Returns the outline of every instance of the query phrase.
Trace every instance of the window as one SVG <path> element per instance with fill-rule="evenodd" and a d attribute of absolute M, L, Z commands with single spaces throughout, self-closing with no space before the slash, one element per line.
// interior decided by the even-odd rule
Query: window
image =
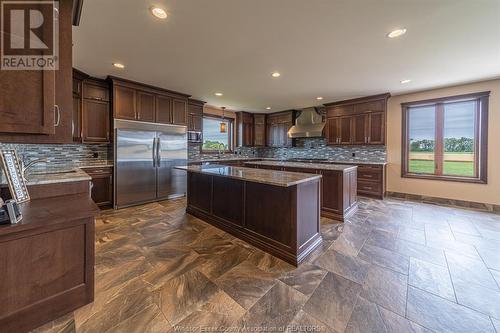
<path fill-rule="evenodd" d="M 489 91 L 481 93 L 464 95 L 402 104 L 403 119 L 402 172 L 402 177 L 434 179 L 469 182 L 487 183 L 487 141 L 488 103 Z"/>
<path fill-rule="evenodd" d="M 223 144 L 224 150 L 228 152 L 232 150 L 233 127 L 233 123 L 232 119 L 226 119 L 211 117 L 203 117 L 203 141 L 202 150 L 205 152 L 218 152 Z M 221 122 L 226 123 L 226 133 L 221 133 L 220 129 L 221 127 Z"/>

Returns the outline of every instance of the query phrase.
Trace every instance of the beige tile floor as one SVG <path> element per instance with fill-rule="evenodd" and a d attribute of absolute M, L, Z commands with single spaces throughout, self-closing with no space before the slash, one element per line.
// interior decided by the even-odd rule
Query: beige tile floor
<path fill-rule="evenodd" d="M 179 199 L 102 213 L 96 224 L 96 285 L 94 302 L 36 330 L 42 332 L 198 332 L 238 331 L 244 328 L 250 332 L 275 331 L 306 332 L 495 332 L 500 333 L 500 216 L 484 213 L 388 199 L 384 201 L 361 199 L 358 212 L 344 225 L 322 218 L 323 244 L 297 269 L 185 213 L 185 199 Z"/>

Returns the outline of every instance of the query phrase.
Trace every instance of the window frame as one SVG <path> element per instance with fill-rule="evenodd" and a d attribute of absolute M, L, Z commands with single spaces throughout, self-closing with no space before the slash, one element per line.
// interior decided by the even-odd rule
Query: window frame
<path fill-rule="evenodd" d="M 227 132 L 229 145 L 228 146 L 229 149 L 225 150 L 224 149 L 224 153 L 233 153 L 234 151 L 234 119 L 228 117 L 224 117 L 215 115 L 206 115 L 204 114 L 202 118 L 202 123 L 204 119 L 208 119 L 220 121 L 223 120 L 227 121 L 229 124 L 229 128 Z M 220 152 L 217 150 L 206 150 L 203 148 L 204 142 L 204 134 L 203 137 L 201 145 L 201 153 L 206 154 L 217 154 Z"/>
<path fill-rule="evenodd" d="M 401 178 L 412 178 L 434 180 L 459 182 L 470 183 L 487 184 L 487 157 L 488 135 L 488 108 L 490 91 L 444 97 L 410 102 L 405 103 L 401 103 L 402 113 L 402 127 Z M 476 175 L 472 177 L 449 175 L 443 175 L 444 137 L 444 105 L 459 102 L 465 102 L 468 101 L 476 101 L 477 105 L 475 115 L 476 118 L 475 125 L 474 143 L 475 147 L 475 167 Z M 409 112 L 412 107 L 420 107 L 423 106 L 435 106 L 435 113 L 436 117 L 435 128 L 435 174 L 430 174 L 413 173 L 408 171 L 409 165 Z"/>

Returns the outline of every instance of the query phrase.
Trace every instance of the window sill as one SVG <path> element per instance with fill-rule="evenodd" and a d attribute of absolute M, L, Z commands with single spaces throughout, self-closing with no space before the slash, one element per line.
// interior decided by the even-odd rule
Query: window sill
<path fill-rule="evenodd" d="M 486 177 L 482 178 L 471 178 L 455 176 L 443 176 L 433 175 L 419 174 L 407 173 L 400 176 L 403 178 L 408 178 L 428 180 L 446 181 L 457 182 L 468 183 L 483 184 L 487 184 L 487 180 Z"/>

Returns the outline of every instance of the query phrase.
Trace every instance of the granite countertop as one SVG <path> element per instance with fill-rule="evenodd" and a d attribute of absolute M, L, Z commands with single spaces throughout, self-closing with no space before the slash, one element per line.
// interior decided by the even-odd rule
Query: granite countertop
<path fill-rule="evenodd" d="M 234 161 L 244 161 L 261 160 L 265 158 L 252 157 L 248 157 L 240 156 L 242 157 L 237 157 L 237 155 L 234 155 L 234 157 L 227 157 L 207 159 L 189 160 L 188 163 L 196 163 L 211 162 L 215 162 Z M 227 156 L 231 156 L 233 155 L 229 155 Z"/>
<path fill-rule="evenodd" d="M 271 185 L 285 187 L 293 186 L 302 183 L 319 180 L 322 176 L 320 175 L 292 172 L 279 171 L 241 167 L 223 166 L 209 166 L 194 165 L 190 166 L 184 166 L 176 167 L 176 169 L 185 170 L 189 172 L 193 172 L 210 175 L 214 175 L 243 180 L 246 181 Z"/>
<path fill-rule="evenodd" d="M 267 160 L 263 161 L 247 162 L 244 164 L 251 165 L 273 166 L 284 167 L 292 167 L 308 169 L 325 170 L 340 171 L 344 171 L 352 169 L 357 168 L 357 166 L 351 165 L 344 165 L 325 163 L 287 162 L 289 161 L 274 161 Z"/>
<path fill-rule="evenodd" d="M 81 169 L 101 168 L 110 167 L 114 167 L 113 161 L 108 161 L 110 162 L 103 163 L 91 164 L 80 166 L 78 167 Z"/>
<path fill-rule="evenodd" d="M 343 161 L 333 160 L 329 160 L 324 162 L 325 163 L 344 164 L 361 165 L 386 165 L 387 163 L 388 162 L 370 161 L 363 161 L 357 160 Z"/>
<path fill-rule="evenodd" d="M 26 176 L 27 185 L 37 185 L 48 184 L 61 183 L 83 181 L 88 181 L 92 178 L 84 171 L 79 168 L 74 168 L 72 169 L 42 169 L 34 170 Z"/>

